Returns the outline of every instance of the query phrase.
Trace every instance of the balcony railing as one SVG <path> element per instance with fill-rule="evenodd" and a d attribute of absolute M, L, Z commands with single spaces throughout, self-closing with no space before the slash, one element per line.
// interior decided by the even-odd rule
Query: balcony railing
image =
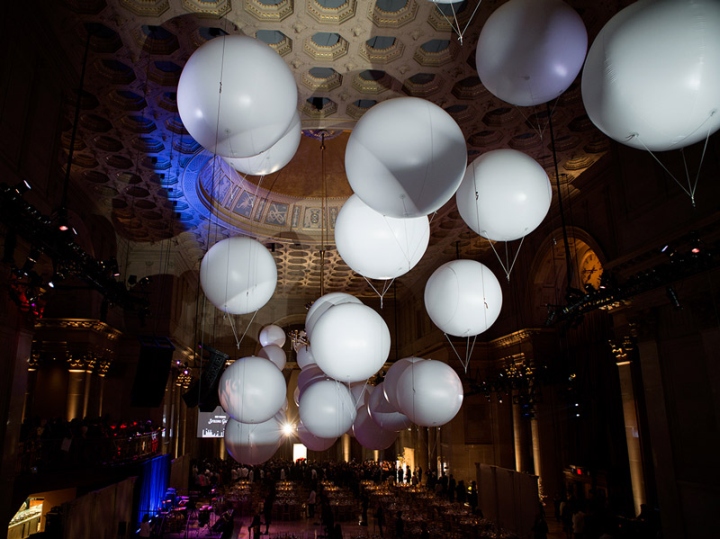
<path fill-rule="evenodd" d="M 22 474 L 47 472 L 73 469 L 120 465 L 141 460 L 160 453 L 161 449 L 161 439 L 163 431 L 160 429 L 152 432 L 128 437 L 43 439 L 31 440 L 21 443 L 19 449 L 18 472 Z"/>

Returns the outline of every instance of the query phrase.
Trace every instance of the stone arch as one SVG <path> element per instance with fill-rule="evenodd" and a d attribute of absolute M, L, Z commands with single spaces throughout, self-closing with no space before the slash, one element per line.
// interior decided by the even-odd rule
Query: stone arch
<path fill-rule="evenodd" d="M 531 328 L 545 325 L 548 312 L 548 305 L 557 305 L 565 303 L 565 298 L 568 286 L 568 275 L 565 251 L 565 241 L 563 237 L 562 229 L 558 228 L 549 234 L 538 247 L 528 273 L 527 291 L 524 306 L 525 310 L 528 314 L 528 324 Z M 588 252 L 592 250 L 597 254 L 601 262 L 605 262 L 606 259 L 597 241 L 583 229 L 575 227 L 568 227 L 567 234 L 574 276 L 570 285 L 575 288 L 581 288 L 581 284 L 578 278 L 578 262 Z"/>

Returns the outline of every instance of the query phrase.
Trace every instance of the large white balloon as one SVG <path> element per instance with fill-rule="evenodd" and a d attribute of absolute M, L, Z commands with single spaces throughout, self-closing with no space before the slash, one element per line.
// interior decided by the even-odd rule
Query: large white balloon
<path fill-rule="evenodd" d="M 476 64 L 480 80 L 491 93 L 506 102 L 520 106 L 531 106 L 547 102 L 560 96 L 573 82 L 581 70 L 587 49 L 587 32 L 580 16 L 574 9 L 561 0 L 509 0 L 490 15 L 480 34 L 476 52 Z"/>
<path fill-rule="evenodd" d="M 366 405 L 358 409 L 356 418 L 353 424 L 352 430 L 354 435 L 360 444 L 367 449 L 376 450 L 381 450 L 389 448 L 395 441 L 398 435 L 397 432 L 383 429 L 371 418 Z"/>
<path fill-rule="evenodd" d="M 262 328 L 259 334 L 258 340 L 263 347 L 271 344 L 275 344 L 281 347 L 283 347 L 286 341 L 286 334 L 282 328 L 274 324 L 270 324 Z"/>
<path fill-rule="evenodd" d="M 470 228 L 481 236 L 494 241 L 512 241 L 522 238 L 537 228 L 549 211 L 552 199 L 552 188 L 548 177 L 541 165 L 531 157 L 519 151 L 511 149 L 499 149 L 490 151 L 480 156 L 469 165 L 464 178 L 456 194 L 456 204 L 461 217 Z"/>
<path fill-rule="evenodd" d="M 427 360 L 414 363 L 407 368 L 400 377 L 397 389 L 398 400 L 402 411 L 411 421 L 420 426 L 429 427 L 437 427 L 447 423 L 455 417 L 462 405 L 464 394 L 461 380 L 455 371 L 445 363 L 435 360 Z"/>
<path fill-rule="evenodd" d="M 297 87 L 291 71 L 278 54 L 265 43 L 247 36 L 230 35 L 215 38 L 200 46 L 190 57 L 184 67 L 178 83 L 177 96 L 178 111 L 185 127 L 193 138 L 206 149 L 218 155 L 228 157 L 248 157 L 257 155 L 273 146 L 286 132 L 297 110 Z"/>
<path fill-rule="evenodd" d="M 237 360 L 224 370 L 219 382 L 218 391 L 220 404 L 225 412 L 237 421 L 245 423 L 259 423 L 269 420 L 281 409 L 286 400 L 286 386 L 284 377 L 276 365 L 264 358 L 250 356 Z"/>
<path fill-rule="evenodd" d="M 348 140 L 345 157 L 346 174 L 353 191 L 369 206 L 381 214 L 401 218 L 425 216 L 437 210 L 451 199 L 462 179 L 467 162 L 467 149 L 463 133 L 453 118 L 441 108 L 428 100 L 412 97 L 400 97 L 384 101 L 372 107 L 357 123 Z"/>
<path fill-rule="evenodd" d="M 257 241 L 247 237 L 232 237 L 220 241 L 208 250 L 201 262 L 200 275 L 201 286 L 209 301 L 219 309 L 230 314 L 245 314 L 257 311 L 269 301 L 275 290 L 277 283 L 277 268 L 274 260 L 267 248 Z"/>
<path fill-rule="evenodd" d="M 317 320 L 313 332 L 312 349 L 317 365 L 330 377 L 343 382 L 355 382 L 365 380 L 377 373 L 387 359 L 390 351 L 390 333 L 387 325 L 381 316 L 372 308 L 360 303 L 346 303 L 331 307 Z"/>
<path fill-rule="evenodd" d="M 335 240 L 338 252 L 347 265 L 357 273 L 371 279 L 392 279 L 407 273 L 420 261 L 428 246 L 430 232 L 429 221 L 426 216 L 402 219 L 385 216 L 366 205 L 355 193 L 345 203 L 338 214 L 335 226 Z"/>
<path fill-rule="evenodd" d="M 316 364 L 310 345 L 303 345 L 298 348 L 296 353 L 297 357 L 297 362 L 298 366 L 301 370 L 311 365 Z"/>
<path fill-rule="evenodd" d="M 715 0 L 639 0 L 616 14 L 601 30 L 590 48 L 582 76 L 582 96 L 588 116 L 597 127 L 611 138 L 634 148 L 660 151 L 681 148 L 702 140 L 720 128 L 720 3 Z"/>
<path fill-rule="evenodd" d="M 369 396 L 367 404 L 367 409 L 371 418 L 380 428 L 384 430 L 397 432 L 403 429 L 410 427 L 412 423 L 408 417 L 390 404 L 385 393 L 384 382 L 381 382 Z"/>
<path fill-rule="evenodd" d="M 277 172 L 289 163 L 296 153 L 299 146 L 302 134 L 300 117 L 298 113 L 296 112 L 290 125 L 287 130 L 280 139 L 272 146 L 260 154 L 249 157 L 225 157 L 224 160 L 236 170 L 242 174 L 262 176 Z"/>
<path fill-rule="evenodd" d="M 285 351 L 281 347 L 276 344 L 270 344 L 263 347 L 258 353 L 258 357 L 261 357 L 267 359 L 273 363 L 278 369 L 282 371 L 286 364 L 287 359 Z"/>
<path fill-rule="evenodd" d="M 274 455 L 281 443 L 281 425 L 274 417 L 269 420 L 258 424 L 248 424 L 229 419 L 226 424 L 224 437 L 226 450 L 231 457 L 238 462 L 251 465 L 256 465 L 264 463 Z"/>
<path fill-rule="evenodd" d="M 444 333 L 460 337 L 474 336 L 486 331 L 498 318 L 502 305 L 502 290 L 498 280 L 489 268 L 476 261 L 460 259 L 448 262 L 437 268 L 427 281 L 424 294 L 425 308 L 430 318 Z"/>
<path fill-rule="evenodd" d="M 337 441 L 337 437 L 323 438 L 316 436 L 307 430 L 307 429 L 301 420 L 298 424 L 297 431 L 300 441 L 309 449 L 315 451 L 324 451 L 330 448 Z"/>
<path fill-rule="evenodd" d="M 395 410 L 399 410 L 399 404 L 396 395 L 396 387 L 401 374 L 411 364 L 418 361 L 422 361 L 424 359 L 417 357 L 408 357 L 394 361 L 385 374 L 384 380 L 382 383 L 382 390 L 390 406 Z"/>
<path fill-rule="evenodd" d="M 346 432 L 352 425 L 356 416 L 356 410 L 349 389 L 340 382 L 328 379 L 315 382 L 308 386 L 300 397 L 299 408 L 300 418 L 308 431 L 319 438 L 335 438 Z"/>
<path fill-rule="evenodd" d="M 305 329 L 308 339 L 312 346 L 312 333 L 316 322 L 328 309 L 335 305 L 346 303 L 363 303 L 359 299 L 349 294 L 341 292 L 335 292 L 326 294 L 315 300 L 309 309 L 306 316 Z"/>

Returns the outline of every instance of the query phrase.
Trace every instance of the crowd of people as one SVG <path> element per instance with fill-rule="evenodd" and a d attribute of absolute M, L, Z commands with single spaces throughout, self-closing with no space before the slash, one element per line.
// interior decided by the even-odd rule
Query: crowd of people
<path fill-rule="evenodd" d="M 191 487 L 201 492 L 218 492 L 240 480 L 256 484 L 262 493 L 262 501 L 247 527 L 251 539 L 268 533 L 271 527 L 274 486 L 278 481 L 292 481 L 302 485 L 307 518 L 318 521 L 327 539 L 340 539 L 342 535 L 341 523 L 336 522 L 322 484 L 329 482 L 347 490 L 355 496 L 361 523 L 368 526 L 370 509 L 373 523 L 384 538 L 386 530 L 391 537 L 400 538 L 405 536 L 405 520 L 402 510 L 387 514 L 381 504 L 373 507 L 361 484 L 369 480 L 377 484 L 391 482 L 422 487 L 451 503 L 457 503 L 469 509 L 469 513 L 483 519 L 482 509 L 478 506 L 478 487 L 475 480 L 456 480 L 453 474 L 436 474 L 433 470 L 425 471 L 420 468 L 397 467 L 391 462 L 338 462 L 330 461 L 320 462 L 272 460 L 260 466 L 247 466 L 230 460 L 206 459 L 193 463 L 191 473 Z M 655 539 L 659 536 L 659 519 L 656 512 L 645 505 L 641 514 L 633 518 L 619 517 L 609 511 L 607 501 L 603 496 L 590 494 L 587 498 L 579 499 L 572 495 L 556 497 L 554 501 L 554 517 L 568 539 L 622 539 L 626 538 Z M 550 530 L 544 509 L 541 504 L 533 530 L 533 539 L 546 539 Z M 425 522 L 420 531 L 420 539 L 429 538 L 428 526 Z"/>
<path fill-rule="evenodd" d="M 141 458 L 157 452 L 160 446 L 160 435 L 163 429 L 150 420 L 143 421 L 133 420 L 129 421 L 113 420 L 108 414 L 101 417 L 76 418 L 69 421 L 58 417 L 50 419 L 36 417 L 26 418 L 21 427 L 20 436 L 22 447 L 20 459 L 20 467 L 23 472 L 35 472 L 91 466 L 124 460 Z"/>

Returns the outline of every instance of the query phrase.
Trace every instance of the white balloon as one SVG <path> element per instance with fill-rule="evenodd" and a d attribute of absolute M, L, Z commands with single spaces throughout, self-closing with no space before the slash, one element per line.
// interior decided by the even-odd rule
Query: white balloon
<path fill-rule="evenodd" d="M 303 345 L 296 351 L 297 357 L 297 363 L 299 368 L 303 369 L 311 365 L 316 364 L 310 345 Z"/>
<path fill-rule="evenodd" d="M 444 110 L 428 100 L 412 97 L 400 97 L 384 101 L 370 108 L 357 123 L 348 140 L 345 157 L 346 174 L 353 191 L 369 206 L 381 214 L 397 218 L 404 218 L 425 216 L 437 210 L 452 198 L 462 179 L 467 163 L 467 147 L 462 131 L 453 118 Z"/>
<path fill-rule="evenodd" d="M 197 142 L 209 151 L 224 157 L 248 157 L 257 155 L 273 146 L 286 132 L 297 110 L 297 87 L 291 71 L 278 54 L 265 43 L 247 36 L 229 35 L 213 39 L 200 46 L 189 58 L 182 71 L 177 88 L 177 103 L 180 116 L 186 129 Z"/>
<path fill-rule="evenodd" d="M 316 436 L 307 430 L 307 429 L 301 420 L 298 424 L 297 431 L 300 441 L 309 449 L 315 451 L 324 451 L 330 448 L 337 441 L 337 437 L 323 438 Z"/>
<path fill-rule="evenodd" d="M 277 419 L 271 418 L 270 420 L 257 424 L 248 424 L 229 419 L 225 426 L 224 440 L 227 452 L 236 462 L 252 465 L 262 464 L 273 456 L 281 444 L 281 427 Z"/>
<path fill-rule="evenodd" d="M 431 360 L 426 360 L 411 364 L 403 373 L 398 383 L 397 393 L 402 412 L 407 415 L 410 420 L 419 426 L 432 427 L 444 425 L 455 417 L 462 405 L 464 394 L 461 380 L 455 371 L 449 366 L 441 361 Z"/>
<path fill-rule="evenodd" d="M 560 96 L 573 82 L 581 70 L 587 49 L 588 37 L 584 24 L 579 14 L 562 0 L 509 0 L 490 15 L 480 34 L 476 52 L 476 65 L 481 82 L 492 94 L 506 102 L 520 106 L 531 106 L 547 102 Z"/>
<path fill-rule="evenodd" d="M 481 236 L 494 241 L 512 241 L 522 238 L 537 228 L 548 213 L 552 199 L 552 188 L 548 177 L 541 165 L 531 157 L 519 151 L 511 149 L 499 149 L 490 151 L 480 156 L 469 165 L 464 178 L 456 194 L 456 204 L 461 217 L 470 228 Z"/>
<path fill-rule="evenodd" d="M 272 324 L 263 327 L 259 334 L 259 342 L 263 347 L 272 344 L 277 345 L 282 348 L 286 341 L 286 335 L 283 329 L 276 325 Z"/>
<path fill-rule="evenodd" d="M 598 128 L 614 140 L 635 148 L 659 151 L 681 148 L 702 140 L 720 128 L 720 20 L 720 3 L 715 0 L 639 0 L 617 13 L 601 30 L 590 48 L 582 76 L 582 97 L 589 118 Z"/>
<path fill-rule="evenodd" d="M 352 425 L 356 416 L 356 410 L 349 389 L 341 383 L 334 380 L 320 380 L 308 386 L 300 397 L 299 410 L 300 418 L 308 431 L 319 438 L 335 438 L 346 432 Z"/>
<path fill-rule="evenodd" d="M 209 301 L 219 309 L 230 314 L 246 314 L 257 311 L 269 301 L 275 290 L 277 283 L 277 267 L 271 254 L 260 242 L 247 237 L 232 237 L 220 241 L 208 250 L 201 262 L 200 275 L 202 289 Z"/>
<path fill-rule="evenodd" d="M 299 390 L 299 397 L 300 399 L 306 388 L 316 381 L 328 379 L 328 377 L 315 363 L 307 367 L 302 369 L 298 376 L 297 382 L 297 386 Z"/>
<path fill-rule="evenodd" d="M 367 404 L 367 411 L 374 422 L 383 430 L 397 432 L 411 426 L 412 422 L 406 415 L 399 411 L 399 408 L 393 407 L 388 400 L 385 393 L 384 382 L 380 382 L 373 393 L 369 397 Z"/>
<path fill-rule="evenodd" d="M 352 430 L 354 435 L 360 444 L 367 449 L 376 450 L 381 450 L 389 448 L 395 441 L 398 435 L 397 432 L 383 429 L 375 422 L 371 418 L 366 405 L 358 409 L 356 418 L 353 424 Z"/>
<path fill-rule="evenodd" d="M 258 352 L 258 356 L 267 359 L 275 365 L 278 369 L 282 371 L 286 364 L 286 360 L 287 360 L 285 351 L 281 347 L 276 344 L 270 344 L 265 346 Z"/>
<path fill-rule="evenodd" d="M 330 377 L 343 382 L 355 382 L 367 379 L 376 374 L 386 361 L 390 351 L 390 333 L 387 325 L 383 319 L 375 310 L 361 303 L 346 303 L 331 307 L 316 322 L 313 333 L 312 349 L 317 365 Z"/>
<path fill-rule="evenodd" d="M 424 293 L 424 301 L 426 310 L 433 323 L 446 334 L 462 337 L 474 336 L 486 331 L 498 318 L 502 305 L 502 290 L 498 280 L 489 268 L 476 261 L 460 259 L 448 262 L 436 269 L 427 282 Z"/>
<path fill-rule="evenodd" d="M 259 176 L 272 174 L 280 170 L 290 162 L 296 153 L 299 146 L 302 134 L 300 115 L 296 112 L 290 125 L 287 130 L 277 142 L 269 148 L 260 154 L 249 157 L 224 157 L 225 161 L 236 170 L 242 174 Z"/>
<path fill-rule="evenodd" d="M 226 368 L 219 381 L 218 392 L 220 404 L 225 412 L 237 421 L 245 423 L 261 423 L 270 419 L 278 412 L 286 401 L 286 386 L 284 377 L 276 365 L 264 358 L 250 356 L 239 359 Z"/>
<path fill-rule="evenodd" d="M 396 391 L 397 383 L 402 373 L 412 363 L 423 360 L 422 358 L 416 357 L 407 357 L 396 361 L 391 365 L 385 375 L 384 380 L 382 383 L 382 390 L 390 406 L 395 410 L 399 410 L 399 404 L 396 395 Z M 381 387 L 379 383 L 377 387 Z"/>
<path fill-rule="evenodd" d="M 427 248 L 430 234 L 429 219 L 425 216 L 402 219 L 385 216 L 366 205 L 355 193 L 345 203 L 338 214 L 335 226 L 335 240 L 338 252 L 347 265 L 356 272 L 368 278 L 385 280 L 396 278 L 410 271 L 420 261 Z"/>
<path fill-rule="evenodd" d="M 308 339 L 312 346 L 312 333 L 316 322 L 328 309 L 335 305 L 346 303 L 363 303 L 359 299 L 349 294 L 341 292 L 335 292 L 326 294 L 315 300 L 307 312 L 305 324 L 305 329 Z"/>
<path fill-rule="evenodd" d="M 366 405 L 370 395 L 375 391 L 375 387 L 368 384 L 366 380 L 352 383 L 349 388 L 356 408 L 359 408 Z"/>

